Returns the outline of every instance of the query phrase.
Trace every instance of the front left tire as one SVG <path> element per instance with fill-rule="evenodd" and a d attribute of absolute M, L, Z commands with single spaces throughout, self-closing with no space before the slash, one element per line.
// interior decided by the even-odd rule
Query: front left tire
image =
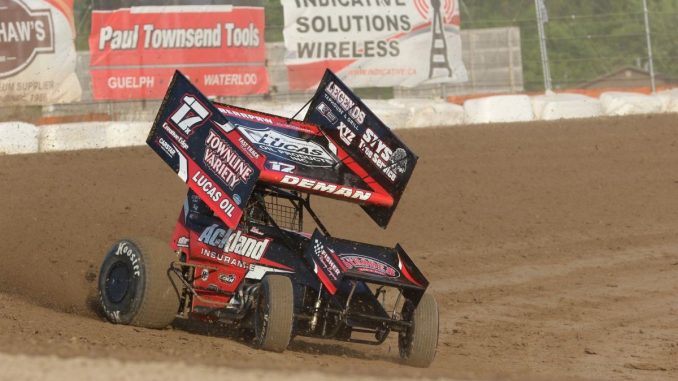
<path fill-rule="evenodd" d="M 151 238 L 141 238 L 139 239 L 124 239 L 116 242 L 107 253 L 101 266 L 98 283 L 99 289 L 99 302 L 107 319 L 113 323 L 133 325 L 148 328 L 162 329 L 171 324 L 177 313 L 179 306 L 179 298 L 175 289 L 171 282 L 169 269 L 175 257 L 164 242 Z"/>

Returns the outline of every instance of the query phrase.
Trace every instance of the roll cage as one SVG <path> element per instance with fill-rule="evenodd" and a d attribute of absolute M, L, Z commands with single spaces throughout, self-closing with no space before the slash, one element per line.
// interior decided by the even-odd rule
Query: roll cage
<path fill-rule="evenodd" d="M 246 227 L 257 224 L 273 227 L 283 232 L 287 231 L 291 231 L 299 233 L 303 232 L 304 214 L 304 210 L 309 215 L 319 230 L 326 236 L 331 236 L 328 230 L 319 217 L 311 207 L 310 194 L 284 189 L 274 186 L 263 184 L 258 184 L 253 193 L 245 210 L 243 217 L 243 223 Z"/>

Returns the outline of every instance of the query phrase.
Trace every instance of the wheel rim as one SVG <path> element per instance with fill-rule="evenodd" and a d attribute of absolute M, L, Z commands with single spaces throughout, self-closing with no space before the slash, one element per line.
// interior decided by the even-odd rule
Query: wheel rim
<path fill-rule="evenodd" d="M 119 303 L 124 299 L 128 292 L 130 287 L 130 275 L 131 273 L 129 267 L 124 263 L 118 263 L 112 267 L 106 278 L 105 287 L 107 298 L 113 303 Z"/>

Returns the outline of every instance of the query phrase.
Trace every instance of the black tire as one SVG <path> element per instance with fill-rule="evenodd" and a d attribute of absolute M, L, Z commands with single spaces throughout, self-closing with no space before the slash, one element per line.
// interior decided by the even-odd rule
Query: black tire
<path fill-rule="evenodd" d="M 143 238 L 139 239 L 126 239 L 116 242 L 107 253 L 101 266 L 98 283 L 100 304 L 107 319 L 113 323 L 133 325 L 149 328 L 161 329 L 171 324 L 177 313 L 179 306 L 179 298 L 169 278 L 168 271 L 170 264 L 174 258 L 166 243 L 152 238 Z"/>
<path fill-rule="evenodd" d="M 254 341 L 256 346 L 261 349 L 276 352 L 283 352 L 289 344 L 292 334 L 294 314 L 294 306 L 293 287 L 290 278 L 280 275 L 267 275 L 261 282 L 254 313 Z"/>
<path fill-rule="evenodd" d="M 437 303 L 434 297 L 429 294 L 424 294 L 416 309 L 413 308 L 413 304 L 408 301 L 403 307 L 403 319 L 411 321 L 412 326 L 405 331 L 400 333 L 398 340 L 400 355 L 405 365 L 424 368 L 429 366 L 434 360 L 437 348 L 439 329 L 439 319 Z"/>

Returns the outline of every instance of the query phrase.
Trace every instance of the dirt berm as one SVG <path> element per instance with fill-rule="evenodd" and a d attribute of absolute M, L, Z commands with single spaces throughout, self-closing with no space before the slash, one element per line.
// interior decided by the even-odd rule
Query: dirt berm
<path fill-rule="evenodd" d="M 97 375 L 142 375 L 138 368 L 166 366 L 187 377 L 194 369 L 229 369 L 239 375 L 254 368 L 267 378 L 302 371 L 331 377 L 447 377 L 459 379 L 507 379 L 678 380 L 678 115 L 664 115 L 590 120 L 396 131 L 421 158 L 390 228 L 383 232 L 355 205 L 331 201 L 315 201 L 333 235 L 392 246 L 399 241 L 431 281 L 431 291 L 439 301 L 441 317 L 439 352 L 433 365 L 424 371 L 397 364 L 397 346 L 393 339 L 378 348 L 296 338 L 284 354 L 261 352 L 240 341 L 221 336 L 222 332 L 181 325 L 160 331 L 108 324 L 92 311 L 91 302 L 101 257 L 115 239 L 128 235 L 149 235 L 168 240 L 185 194 L 185 187 L 149 148 L 140 148 L 0 157 L 0 228 L 2 243 L 0 283 L 0 368 L 8 369 L 22 363 L 33 379 L 53 367 L 78 375 L 95 363 L 109 367 Z"/>

